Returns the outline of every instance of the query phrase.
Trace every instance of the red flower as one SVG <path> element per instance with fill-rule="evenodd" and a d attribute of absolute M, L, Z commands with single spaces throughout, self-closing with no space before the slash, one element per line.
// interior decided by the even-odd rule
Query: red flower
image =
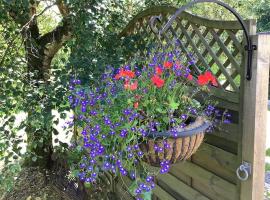
<path fill-rule="evenodd" d="M 213 79 L 211 81 L 213 86 L 214 86 L 218 87 L 218 83 L 215 77 L 213 77 Z"/>
<path fill-rule="evenodd" d="M 192 79 L 193 81 L 193 76 L 190 74 L 188 74 L 187 79 L 191 81 Z"/>
<path fill-rule="evenodd" d="M 158 76 L 156 75 L 154 75 L 151 79 L 152 82 L 156 87 L 161 88 L 164 84 L 165 81 Z"/>
<path fill-rule="evenodd" d="M 218 86 L 218 83 L 215 76 L 213 76 L 213 74 L 209 71 L 208 71 L 203 74 L 199 75 L 198 80 L 198 84 L 201 85 L 205 85 L 209 83 L 210 82 L 213 84 L 211 85 Z"/>
<path fill-rule="evenodd" d="M 213 75 L 212 74 L 210 71 L 206 71 L 204 74 L 204 75 L 209 81 L 212 80 Z"/>
<path fill-rule="evenodd" d="M 158 75 L 162 75 L 162 69 L 160 67 L 156 66 L 155 69 L 156 74 Z"/>
<path fill-rule="evenodd" d="M 117 80 L 121 78 L 121 77 L 134 78 L 135 77 L 135 73 L 133 71 L 129 70 L 124 70 L 122 67 L 119 72 L 115 77 L 116 80 L 117 78 Z"/>
<path fill-rule="evenodd" d="M 137 109 L 139 105 L 139 102 L 135 102 L 134 104 L 134 108 Z"/>
<path fill-rule="evenodd" d="M 132 83 L 130 83 L 127 79 L 124 84 L 124 88 L 128 90 L 131 90 L 132 91 L 137 89 L 138 85 L 138 81 L 136 81 Z"/>
<path fill-rule="evenodd" d="M 205 72 L 205 75 L 209 81 L 210 82 L 213 84 L 211 85 L 218 86 L 218 84 L 215 76 L 209 71 Z"/>
<path fill-rule="evenodd" d="M 173 63 L 168 61 L 167 60 L 164 64 L 164 67 L 168 69 L 172 67 L 173 65 Z"/>
<path fill-rule="evenodd" d="M 198 84 L 201 86 L 208 84 L 209 81 L 208 81 L 207 77 L 203 74 L 202 74 L 198 76 Z"/>

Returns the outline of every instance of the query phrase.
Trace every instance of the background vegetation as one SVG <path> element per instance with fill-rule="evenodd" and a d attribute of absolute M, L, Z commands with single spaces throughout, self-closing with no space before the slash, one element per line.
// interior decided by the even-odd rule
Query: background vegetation
<path fill-rule="evenodd" d="M 69 108 L 66 96 L 68 82 L 71 77 L 79 77 L 85 85 L 98 80 L 94 79 L 107 64 L 120 65 L 124 58 L 126 50 L 121 47 L 122 41 L 117 35 L 135 15 L 146 8 L 155 5 L 172 5 L 179 7 L 191 0 L 163 0 L 159 1 L 153 0 L 0 0 L 0 125 L 0 159 L 6 163 L 5 168 L 12 170 L 5 175 L 0 173 L 0 182 L 19 170 L 21 165 L 37 165 L 48 168 L 52 166 L 52 154 L 55 150 L 53 146 L 52 135 L 59 134 L 55 127 L 58 123 L 51 110 L 59 111 L 61 118 L 66 118 L 66 112 Z M 232 6 L 245 18 L 258 18 L 258 31 L 270 31 L 270 0 L 223 0 Z M 234 18 L 225 10 L 212 4 L 202 4 L 191 9 L 192 13 L 211 18 L 217 18 L 229 20 Z M 17 125 L 15 116 L 19 113 L 26 113 L 26 119 Z M 27 137 L 17 133 L 21 130 L 26 131 Z M 23 143 L 27 143 L 25 152 L 24 147 Z M 21 160 L 18 162 L 14 164 L 14 160 Z"/>

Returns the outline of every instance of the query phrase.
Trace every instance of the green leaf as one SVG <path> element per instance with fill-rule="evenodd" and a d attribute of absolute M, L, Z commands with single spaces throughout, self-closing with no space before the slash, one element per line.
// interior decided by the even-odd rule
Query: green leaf
<path fill-rule="evenodd" d="M 91 184 L 86 182 L 84 182 L 84 186 L 87 188 L 90 188 L 91 186 Z"/>
<path fill-rule="evenodd" d="M 73 170 L 71 173 L 72 176 L 77 177 L 78 177 L 78 176 L 80 172 L 80 170 Z"/>
<path fill-rule="evenodd" d="M 170 109 L 175 110 L 179 107 L 180 104 L 176 102 L 175 101 L 173 97 L 168 97 L 169 105 Z"/>
<path fill-rule="evenodd" d="M 156 111 L 160 113 L 165 114 L 166 112 L 166 110 L 161 109 L 163 108 L 158 107 L 157 109 L 156 107 Z"/>
<path fill-rule="evenodd" d="M 163 117 L 162 119 L 164 123 L 167 123 L 165 124 L 169 123 L 169 118 L 167 117 Z"/>
<path fill-rule="evenodd" d="M 146 192 L 142 193 L 143 199 L 146 200 L 151 200 L 152 198 L 151 199 L 152 194 L 151 190 L 150 192 Z"/>

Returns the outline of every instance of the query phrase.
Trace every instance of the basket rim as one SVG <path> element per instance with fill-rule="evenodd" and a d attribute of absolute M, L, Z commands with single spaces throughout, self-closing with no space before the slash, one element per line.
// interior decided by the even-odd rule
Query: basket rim
<path fill-rule="evenodd" d="M 210 127 L 211 123 L 209 121 L 205 120 L 204 119 L 203 123 L 202 123 L 198 125 L 193 128 L 188 128 L 188 125 L 187 128 L 182 130 L 175 133 L 174 132 L 174 136 L 172 136 L 170 131 L 164 131 L 160 132 L 154 131 L 155 132 L 150 132 L 145 136 L 153 139 L 162 137 L 173 138 L 180 138 L 192 136 L 203 133 L 205 133 L 206 129 Z M 197 121 L 193 122 L 196 123 L 196 122 Z"/>

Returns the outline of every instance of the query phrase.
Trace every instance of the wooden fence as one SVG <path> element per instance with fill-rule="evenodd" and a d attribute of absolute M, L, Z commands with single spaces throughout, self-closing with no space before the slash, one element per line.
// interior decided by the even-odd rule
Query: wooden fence
<path fill-rule="evenodd" d="M 198 151 L 189 161 L 174 165 L 168 174 L 158 176 L 157 181 L 157 186 L 154 190 L 153 199 L 168 200 L 180 199 L 191 200 L 259 200 L 263 199 L 264 159 L 264 153 L 267 99 L 270 46 L 270 37 L 265 35 L 256 35 L 256 21 L 252 20 L 246 21 L 248 29 L 253 41 L 258 47 L 253 57 L 253 77 L 251 81 L 245 80 L 246 66 L 246 52 L 244 48 L 245 42 L 240 24 L 236 21 L 218 21 L 206 19 L 186 13 L 182 13 L 162 37 L 163 42 L 168 44 L 177 41 L 181 43 L 180 47 L 189 60 L 195 60 L 192 69 L 194 74 L 199 73 L 203 70 L 211 70 L 217 78 L 220 86 L 219 88 L 210 88 L 214 98 L 220 102 L 218 106 L 223 109 L 228 109 L 234 116 L 231 124 L 223 125 L 222 130 L 217 130 L 213 133 L 207 135 L 205 141 Z M 143 55 L 158 42 L 157 35 L 152 32 L 149 25 L 150 16 L 162 15 L 162 19 L 159 25 L 163 26 L 168 20 L 171 15 L 175 13 L 176 8 L 170 7 L 155 7 L 146 10 L 137 15 L 120 34 L 121 37 L 132 38 L 135 52 Z M 241 182 L 236 175 L 236 169 L 241 165 L 243 160 L 252 164 L 252 174 L 247 181 Z M 130 180 L 124 179 L 125 184 L 119 183 L 117 187 L 119 195 L 123 200 L 131 199 L 130 195 L 125 191 Z"/>

